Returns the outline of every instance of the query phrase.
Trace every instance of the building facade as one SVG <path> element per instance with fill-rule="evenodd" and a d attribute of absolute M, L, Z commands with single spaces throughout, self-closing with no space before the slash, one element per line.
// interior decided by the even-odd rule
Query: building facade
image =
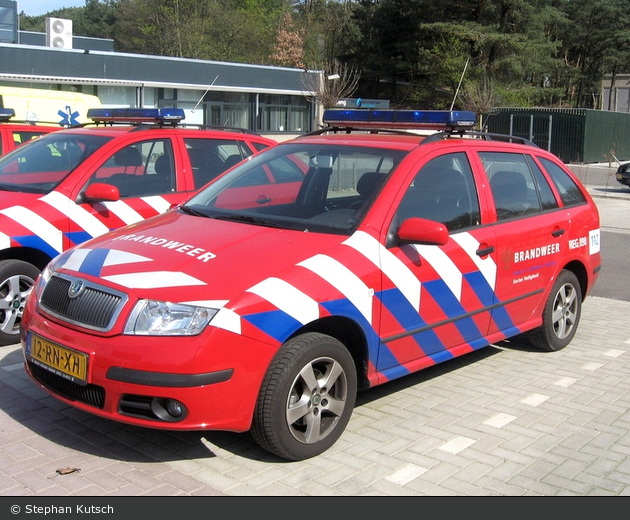
<path fill-rule="evenodd" d="M 113 52 L 113 41 L 75 36 L 71 33 L 71 20 L 47 18 L 46 34 L 20 31 L 18 25 L 17 2 L 9 0 L 0 0 L 0 85 L 75 91 L 98 96 L 105 107 L 176 107 L 184 109 L 187 123 L 239 127 L 266 134 L 295 135 L 315 129 L 320 116 L 320 111 L 305 85 L 312 85 L 314 81 L 306 79 L 306 75 L 315 74 L 322 77 L 322 72 L 288 68 L 121 53 Z"/>
<path fill-rule="evenodd" d="M 616 112 L 630 113 L 630 74 L 620 74 L 613 76 L 609 74 L 604 76 L 602 83 L 602 110 Z"/>

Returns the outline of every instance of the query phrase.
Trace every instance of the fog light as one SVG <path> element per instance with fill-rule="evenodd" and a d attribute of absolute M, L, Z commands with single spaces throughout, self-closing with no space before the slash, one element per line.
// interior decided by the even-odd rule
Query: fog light
<path fill-rule="evenodd" d="M 177 401 L 169 398 L 166 402 L 166 410 L 171 417 L 175 418 L 179 418 L 183 414 L 184 408 L 181 403 Z"/>

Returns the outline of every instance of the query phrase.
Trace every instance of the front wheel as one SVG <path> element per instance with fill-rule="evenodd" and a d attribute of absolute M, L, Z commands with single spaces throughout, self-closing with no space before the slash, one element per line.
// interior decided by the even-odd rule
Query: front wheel
<path fill-rule="evenodd" d="M 321 333 L 307 333 L 287 341 L 280 349 L 274 358 L 263 381 L 254 416 L 251 432 L 255 441 L 266 450 L 287 460 L 302 460 L 321 454 L 333 445 L 343 432 L 351 416 L 355 403 L 357 387 L 357 375 L 353 358 L 343 344 L 334 338 Z"/>
<path fill-rule="evenodd" d="M 571 341 L 576 333 L 581 314 L 582 298 L 581 287 L 574 273 L 564 269 L 559 275 L 554 284 L 543 312 L 543 324 L 538 328 L 530 332 L 529 337 L 530 342 L 538 348 L 548 351 L 557 351 L 567 346 Z"/>
<path fill-rule="evenodd" d="M 0 261 L 0 347 L 19 342 L 20 325 L 27 299 L 33 288 L 40 271 L 30 263 L 14 259 Z"/>

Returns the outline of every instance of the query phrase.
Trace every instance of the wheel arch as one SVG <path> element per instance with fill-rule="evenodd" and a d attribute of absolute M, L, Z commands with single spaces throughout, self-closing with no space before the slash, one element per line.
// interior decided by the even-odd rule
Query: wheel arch
<path fill-rule="evenodd" d="M 353 359 L 357 373 L 357 383 L 359 389 L 365 389 L 369 387 L 369 382 L 367 376 L 367 368 L 368 350 L 367 339 L 361 327 L 354 321 L 348 317 L 338 316 L 330 316 L 308 323 L 290 336 L 294 337 L 307 332 L 317 332 L 331 336 L 343 343 L 350 353 Z"/>
<path fill-rule="evenodd" d="M 33 265 L 41 271 L 45 268 L 45 267 L 52 259 L 50 256 L 38 249 L 30 247 L 12 247 L 0 251 L 0 260 L 9 260 L 13 259 L 27 262 Z"/>
<path fill-rule="evenodd" d="M 582 301 L 584 301 L 589 290 L 590 290 L 587 270 L 584 264 L 580 261 L 574 260 L 565 265 L 564 269 L 568 270 L 574 273 L 578 280 L 580 286 Z"/>

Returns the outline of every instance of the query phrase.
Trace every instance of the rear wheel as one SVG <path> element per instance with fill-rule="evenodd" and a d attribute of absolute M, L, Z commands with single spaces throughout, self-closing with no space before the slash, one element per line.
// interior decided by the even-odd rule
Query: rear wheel
<path fill-rule="evenodd" d="M 0 346 L 18 343 L 19 337 L 20 325 L 27 298 L 33 289 L 36 280 L 40 272 L 37 268 L 30 263 L 14 259 L 0 261 Z"/>
<path fill-rule="evenodd" d="M 357 387 L 357 376 L 353 358 L 343 344 L 334 338 L 320 333 L 307 333 L 287 341 L 280 349 L 274 358 L 263 381 L 254 416 L 251 432 L 255 441 L 266 450 L 287 460 L 303 460 L 320 454 L 332 446 L 343 432 L 351 416 L 355 403 Z"/>
<path fill-rule="evenodd" d="M 576 333 L 581 314 L 582 297 L 581 288 L 575 274 L 567 270 L 562 270 L 556 280 L 545 306 L 543 313 L 543 325 L 529 333 L 529 340 L 535 347 L 548 351 L 557 351 L 567 346 L 571 341 Z"/>

